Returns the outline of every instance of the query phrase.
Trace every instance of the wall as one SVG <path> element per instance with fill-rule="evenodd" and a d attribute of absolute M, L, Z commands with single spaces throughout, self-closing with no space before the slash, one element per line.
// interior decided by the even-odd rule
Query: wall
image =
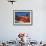
<path fill-rule="evenodd" d="M 0 42 L 2 40 L 6 40 L 4 41 L 9 40 L 15 40 L 15 38 L 16 38 L 18 33 L 20 32 L 24 32 L 30 34 L 32 39 L 34 40 L 41 41 L 41 40 L 45 41 L 46 39 L 46 1 L 44 0 L 17 0 L 16 3 L 13 4 L 13 5 L 9 2 L 6 0 L 0 0 Z M 24 9 L 28 10 L 32 9 L 33 11 L 33 25 L 31 26 L 14 26 L 13 23 L 13 9 L 16 10 L 14 9 L 18 10 L 22 9 L 23 11 Z"/>

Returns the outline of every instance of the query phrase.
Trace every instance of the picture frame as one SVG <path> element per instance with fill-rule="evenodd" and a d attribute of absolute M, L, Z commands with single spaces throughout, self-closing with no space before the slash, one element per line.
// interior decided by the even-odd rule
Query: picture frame
<path fill-rule="evenodd" d="M 33 11 L 31 10 L 13 10 L 13 24 L 16 25 L 32 25 L 33 21 Z"/>

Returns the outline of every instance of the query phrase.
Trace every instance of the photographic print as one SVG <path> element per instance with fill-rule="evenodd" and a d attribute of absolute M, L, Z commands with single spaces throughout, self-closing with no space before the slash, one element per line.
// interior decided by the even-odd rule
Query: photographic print
<path fill-rule="evenodd" d="M 14 12 L 13 20 L 13 24 L 23 24 L 21 25 L 26 24 L 32 24 L 32 10 L 14 10 L 13 14 Z"/>

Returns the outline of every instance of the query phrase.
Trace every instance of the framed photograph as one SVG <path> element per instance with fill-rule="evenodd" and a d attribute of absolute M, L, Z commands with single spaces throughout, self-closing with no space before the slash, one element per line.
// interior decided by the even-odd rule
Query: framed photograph
<path fill-rule="evenodd" d="M 16 25 L 32 25 L 32 10 L 13 10 L 13 24 Z"/>

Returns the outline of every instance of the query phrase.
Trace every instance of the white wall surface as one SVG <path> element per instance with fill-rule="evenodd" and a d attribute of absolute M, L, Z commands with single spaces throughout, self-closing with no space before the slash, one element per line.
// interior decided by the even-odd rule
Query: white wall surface
<path fill-rule="evenodd" d="M 2 40 L 6 40 L 4 41 L 9 40 L 15 40 L 17 36 L 17 35 L 19 32 L 23 32 L 31 34 L 31 36 L 30 37 L 34 40 L 41 41 L 41 40 L 45 41 L 46 39 L 46 0 L 16 0 L 16 2 L 12 5 L 11 3 L 6 0 L 0 0 L 0 42 Z M 14 26 L 13 23 L 13 10 L 16 10 L 14 9 L 19 10 L 33 10 L 33 25 L 31 26 Z"/>

